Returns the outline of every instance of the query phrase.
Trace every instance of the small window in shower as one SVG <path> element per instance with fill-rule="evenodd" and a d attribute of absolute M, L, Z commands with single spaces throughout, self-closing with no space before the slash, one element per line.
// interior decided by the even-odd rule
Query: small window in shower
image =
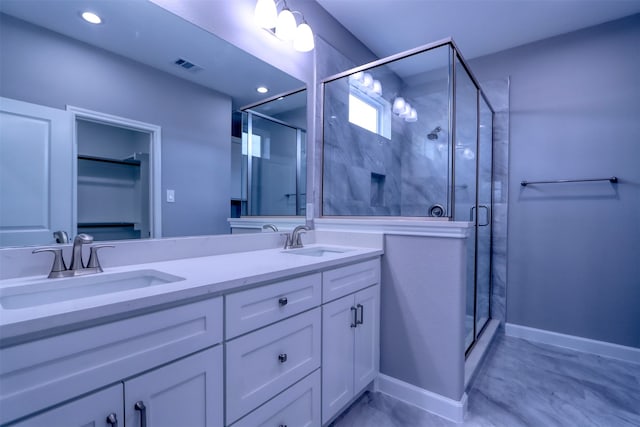
<path fill-rule="evenodd" d="M 349 100 L 349 122 L 369 131 L 390 139 L 391 135 L 391 106 L 381 95 L 372 89 L 365 89 L 359 79 L 353 77 L 350 81 Z M 382 91 L 380 83 L 378 81 L 379 91 Z"/>

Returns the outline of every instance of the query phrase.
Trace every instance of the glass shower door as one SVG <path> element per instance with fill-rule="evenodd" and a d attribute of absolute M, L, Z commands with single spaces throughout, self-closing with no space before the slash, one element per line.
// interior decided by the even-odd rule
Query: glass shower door
<path fill-rule="evenodd" d="M 476 236 L 477 242 L 476 265 L 476 299 L 475 332 L 477 338 L 490 317 L 491 252 L 492 220 L 492 148 L 493 143 L 492 136 L 492 112 L 485 99 L 480 97 L 479 116 L 480 120 L 479 129 L 478 183 L 477 232 Z"/>
<path fill-rule="evenodd" d="M 249 113 L 248 116 L 247 151 L 250 155 L 248 170 L 249 192 L 248 196 L 249 202 L 248 214 L 264 216 L 292 216 L 297 215 L 298 173 L 297 168 L 299 153 L 299 136 L 296 128 Z"/>
<path fill-rule="evenodd" d="M 454 128 L 452 146 L 454 158 L 454 211 L 453 220 L 458 221 L 475 221 L 477 181 L 477 150 L 478 138 L 477 134 L 478 126 L 478 91 L 473 81 L 455 54 L 454 61 Z M 466 300 L 465 323 L 465 348 L 469 348 L 474 341 L 475 337 L 474 319 L 475 313 L 475 268 L 476 246 L 476 234 L 474 229 L 470 234 L 467 244 Z"/>

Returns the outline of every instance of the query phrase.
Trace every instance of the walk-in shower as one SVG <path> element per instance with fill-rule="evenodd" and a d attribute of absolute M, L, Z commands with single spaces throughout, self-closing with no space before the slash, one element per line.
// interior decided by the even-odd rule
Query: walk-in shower
<path fill-rule="evenodd" d="M 473 222 L 473 229 L 467 247 L 467 313 L 465 346 L 468 353 L 490 317 L 492 177 L 492 139 L 493 109 L 452 40 L 447 39 L 359 67 L 329 78 L 323 82 L 323 155 L 322 216 L 406 218 Z"/>
<path fill-rule="evenodd" d="M 285 95 L 281 95 L 262 103 L 244 108 L 242 112 L 241 163 L 241 172 L 242 216 L 294 216 L 305 215 L 306 194 L 306 91 L 304 89 Z"/>

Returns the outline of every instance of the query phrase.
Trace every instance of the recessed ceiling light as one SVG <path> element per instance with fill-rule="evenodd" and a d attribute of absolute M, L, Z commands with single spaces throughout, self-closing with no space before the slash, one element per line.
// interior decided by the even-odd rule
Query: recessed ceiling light
<path fill-rule="evenodd" d="M 263 94 L 268 92 L 268 88 L 263 86 L 259 86 L 256 90 L 258 90 L 256 91 Z"/>
<path fill-rule="evenodd" d="M 92 12 L 83 12 L 81 15 L 84 20 L 90 23 L 95 24 L 100 24 L 102 21 L 100 17 L 96 14 Z"/>

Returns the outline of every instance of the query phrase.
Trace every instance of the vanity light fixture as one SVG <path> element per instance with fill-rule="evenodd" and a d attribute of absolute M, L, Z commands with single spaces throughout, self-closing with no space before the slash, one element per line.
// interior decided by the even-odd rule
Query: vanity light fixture
<path fill-rule="evenodd" d="M 278 13 L 276 0 L 257 0 L 254 15 L 257 25 L 267 30 L 283 41 L 293 42 L 293 48 L 297 51 L 304 52 L 308 52 L 314 49 L 315 45 L 313 33 L 301 12 L 297 11 L 291 11 L 288 7 L 285 0 L 280 0 L 283 6 L 282 10 Z M 300 25 L 297 24 L 294 14 L 300 14 L 302 21 Z"/>
<path fill-rule="evenodd" d="M 407 122 L 417 122 L 418 118 L 416 109 L 409 104 L 403 97 L 396 97 L 393 103 L 392 109 L 393 113 L 397 115 L 403 119 Z"/>
<path fill-rule="evenodd" d="M 362 72 L 357 72 L 350 76 L 352 83 L 356 85 L 363 91 L 370 94 L 382 95 L 382 86 L 380 81 L 374 79 L 370 73 Z"/>
<path fill-rule="evenodd" d="M 82 18 L 86 21 L 92 24 L 97 24 L 95 25 L 102 23 L 102 19 L 96 14 L 92 12 L 86 11 L 81 14 Z"/>

